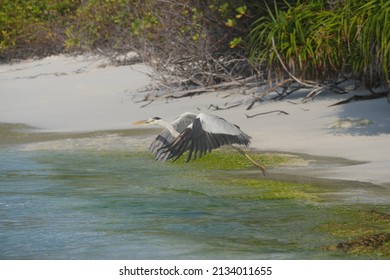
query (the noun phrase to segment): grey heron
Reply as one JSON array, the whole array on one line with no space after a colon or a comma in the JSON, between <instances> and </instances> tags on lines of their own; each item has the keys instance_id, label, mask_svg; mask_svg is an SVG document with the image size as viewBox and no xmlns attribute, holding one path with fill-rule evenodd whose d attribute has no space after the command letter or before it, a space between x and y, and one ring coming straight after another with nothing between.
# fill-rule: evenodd
<instances>
[{"instance_id":1,"label":"grey heron","mask_svg":"<svg viewBox=\"0 0 390 280\"><path fill-rule=\"evenodd\" d=\"M165 161L171 159L176 160L188 151L186 162L199 158L215 149L225 145L229 145L236 144L246 146L250 145L250 136L243 132L237 125L233 124L218 116L205 113L196 114L191 112L187 112L180 115L177 119L170 123L158 117L154 117L147 120L136 122L132 124L140 124L159 125L166 128L154 139L149 148L157 161ZM245 156L265 174L265 169L240 148L231 146Z\"/></svg>"}]
</instances>

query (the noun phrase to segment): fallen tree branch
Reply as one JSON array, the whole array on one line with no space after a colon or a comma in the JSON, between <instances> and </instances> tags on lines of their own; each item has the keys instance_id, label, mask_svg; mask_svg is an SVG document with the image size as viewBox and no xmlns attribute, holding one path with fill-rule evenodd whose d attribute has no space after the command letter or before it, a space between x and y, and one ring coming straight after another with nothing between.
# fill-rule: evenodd
<instances>
[{"instance_id":1,"label":"fallen tree branch","mask_svg":"<svg viewBox=\"0 0 390 280\"><path fill-rule=\"evenodd\" d=\"M212 92L217 90L221 90L232 89L241 87L246 86L254 86L255 83L251 83L256 80L256 76L251 76L253 77L243 78L223 83L221 83L206 87L200 87L192 89L177 91L171 94L167 94L158 96L151 97L149 96L144 100L143 101L147 102L156 100L167 99L175 99L187 97L207 92Z\"/></svg>"},{"instance_id":2,"label":"fallen tree branch","mask_svg":"<svg viewBox=\"0 0 390 280\"><path fill-rule=\"evenodd\" d=\"M252 118L257 116L262 115L273 113L275 113L288 115L290 114L282 110L273 110L271 111L260 113L258 113L253 115L249 115L245 114L247 118Z\"/></svg>"},{"instance_id":3,"label":"fallen tree branch","mask_svg":"<svg viewBox=\"0 0 390 280\"><path fill-rule=\"evenodd\" d=\"M290 95L296 91L297 91L303 88L302 87L301 84L294 88L290 85L291 86L285 85L283 85L282 88L282 93L278 93L278 95L271 99L274 100L281 100ZM291 88L288 92L289 86Z\"/></svg>"},{"instance_id":4,"label":"fallen tree branch","mask_svg":"<svg viewBox=\"0 0 390 280\"><path fill-rule=\"evenodd\" d=\"M349 98L338 102L330 105L328 107L336 106L349 103L351 102L358 101L368 100L380 98L385 97L389 95L389 91L385 91L387 92L374 93L370 95L355 95Z\"/></svg>"},{"instance_id":5,"label":"fallen tree branch","mask_svg":"<svg viewBox=\"0 0 390 280\"><path fill-rule=\"evenodd\" d=\"M186 97L192 96L196 94L201 94L201 93L213 91L212 89L208 89L204 87L205 88L199 88L190 90L180 91L180 92L167 95L160 96L166 99L174 98L174 99Z\"/></svg>"},{"instance_id":6,"label":"fallen tree branch","mask_svg":"<svg viewBox=\"0 0 390 280\"><path fill-rule=\"evenodd\" d=\"M154 100L150 100L150 101L140 107L141 108L143 108L151 104Z\"/></svg>"},{"instance_id":7,"label":"fallen tree branch","mask_svg":"<svg viewBox=\"0 0 390 280\"><path fill-rule=\"evenodd\" d=\"M243 104L242 103L241 101L240 103L239 103L229 106L222 108L221 108L217 105L210 104L210 107L209 105L208 110L211 108L214 108L214 111L221 110L227 110L232 108L237 107Z\"/></svg>"},{"instance_id":8,"label":"fallen tree branch","mask_svg":"<svg viewBox=\"0 0 390 280\"><path fill-rule=\"evenodd\" d=\"M327 87L325 86L321 86L323 87L317 87L310 91L307 95L303 100L302 102L306 102L310 99L313 99L319 94Z\"/></svg>"},{"instance_id":9,"label":"fallen tree branch","mask_svg":"<svg viewBox=\"0 0 390 280\"><path fill-rule=\"evenodd\" d=\"M135 103L139 103L148 101L148 100L150 96L149 92L148 94L146 94L142 100L136 101L135 102Z\"/></svg>"},{"instance_id":10,"label":"fallen tree branch","mask_svg":"<svg viewBox=\"0 0 390 280\"><path fill-rule=\"evenodd\" d=\"M281 87L287 83L291 82L293 80L291 79L287 79L282 82L272 87L271 87L265 91L259 96L255 98L254 99L251 103L246 109L247 110L251 110L255 103L264 101L262 99L262 98L270 93L275 91L277 88Z\"/></svg>"}]
</instances>

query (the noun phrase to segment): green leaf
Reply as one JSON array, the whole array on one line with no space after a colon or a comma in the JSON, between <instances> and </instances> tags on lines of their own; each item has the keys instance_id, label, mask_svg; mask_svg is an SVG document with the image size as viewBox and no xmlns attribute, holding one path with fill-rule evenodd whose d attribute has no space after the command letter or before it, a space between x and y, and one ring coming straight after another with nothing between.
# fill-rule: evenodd
<instances>
[{"instance_id":1,"label":"green leaf","mask_svg":"<svg viewBox=\"0 0 390 280\"><path fill-rule=\"evenodd\" d=\"M236 16L237 19L241 18L242 16L246 14L247 10L247 8L244 4L244 6L239 6L241 7L236 8L236 10L238 14Z\"/></svg>"},{"instance_id":2,"label":"green leaf","mask_svg":"<svg viewBox=\"0 0 390 280\"><path fill-rule=\"evenodd\" d=\"M226 23L224 24L228 27L232 27L236 26L237 22L235 19L228 19Z\"/></svg>"},{"instance_id":3,"label":"green leaf","mask_svg":"<svg viewBox=\"0 0 390 280\"><path fill-rule=\"evenodd\" d=\"M236 37L238 38L235 38L231 41L229 43L230 48L234 48L242 42L242 38L240 37Z\"/></svg>"}]
</instances>

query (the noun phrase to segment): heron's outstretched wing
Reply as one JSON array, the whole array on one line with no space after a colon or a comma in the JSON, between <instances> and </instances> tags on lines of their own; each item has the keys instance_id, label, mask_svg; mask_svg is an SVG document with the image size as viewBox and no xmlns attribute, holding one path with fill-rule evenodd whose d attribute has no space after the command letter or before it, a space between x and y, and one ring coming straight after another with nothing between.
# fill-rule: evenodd
<instances>
[{"instance_id":1,"label":"heron's outstretched wing","mask_svg":"<svg viewBox=\"0 0 390 280\"><path fill-rule=\"evenodd\" d=\"M171 143L164 147L167 154L169 152L168 159L173 158L178 159L184 152L189 151L186 161L200 157L204 154L224 145L236 144L248 146L250 142L250 136L241 131L239 127L226 121L226 120L217 116L201 113L200 113L193 122L192 125L187 128L175 139Z\"/></svg>"},{"instance_id":2,"label":"heron's outstretched wing","mask_svg":"<svg viewBox=\"0 0 390 280\"><path fill-rule=\"evenodd\" d=\"M168 129L164 129L154 140L150 145L149 149L153 154L156 160L160 161L164 161L168 159L176 156L175 152L168 152L164 147L168 146L174 139L174 138L171 134ZM192 124L195 118L196 118L196 114L192 113L184 113L179 116L176 120L171 123L175 130L180 133L184 130L191 124Z\"/></svg>"},{"instance_id":3,"label":"heron's outstretched wing","mask_svg":"<svg viewBox=\"0 0 390 280\"><path fill-rule=\"evenodd\" d=\"M174 139L174 138L171 134L168 129L164 129L154 140L151 144L149 148L150 152L154 155L155 159L159 161L164 161L168 159L169 157L169 153L165 152L166 151L162 148L170 144Z\"/></svg>"}]
</instances>

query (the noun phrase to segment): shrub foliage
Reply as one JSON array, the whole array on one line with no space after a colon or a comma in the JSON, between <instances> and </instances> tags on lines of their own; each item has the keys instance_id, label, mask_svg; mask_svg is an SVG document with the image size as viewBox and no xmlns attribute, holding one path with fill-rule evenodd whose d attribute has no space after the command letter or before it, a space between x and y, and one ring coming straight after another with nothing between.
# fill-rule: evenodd
<instances>
[{"instance_id":1,"label":"shrub foliage","mask_svg":"<svg viewBox=\"0 0 390 280\"><path fill-rule=\"evenodd\" d=\"M386 0L340 0L336 1L316 0L301 0L292 5L286 2L286 7L281 9L278 5L264 5L267 13L256 20L251 31L251 45L252 57L270 67L279 67L275 53L272 49L272 38L274 39L277 50L292 73L304 79L324 81L337 79L341 76L347 76L363 80L370 87L388 83L390 56L390 2Z\"/></svg>"},{"instance_id":2,"label":"shrub foliage","mask_svg":"<svg viewBox=\"0 0 390 280\"><path fill-rule=\"evenodd\" d=\"M11 59L47 55L64 52L87 51L120 52L135 50L141 53L147 62L166 74L180 76L190 83L205 86L236 79L257 73L270 73L282 70L272 46L272 39L284 63L293 74L301 78L324 82L346 76L364 80L367 86L388 85L389 79L390 45L390 0L264 0L260 1L232 0L84 0L0 0L0 60L7 61Z\"/></svg>"}]
</instances>

